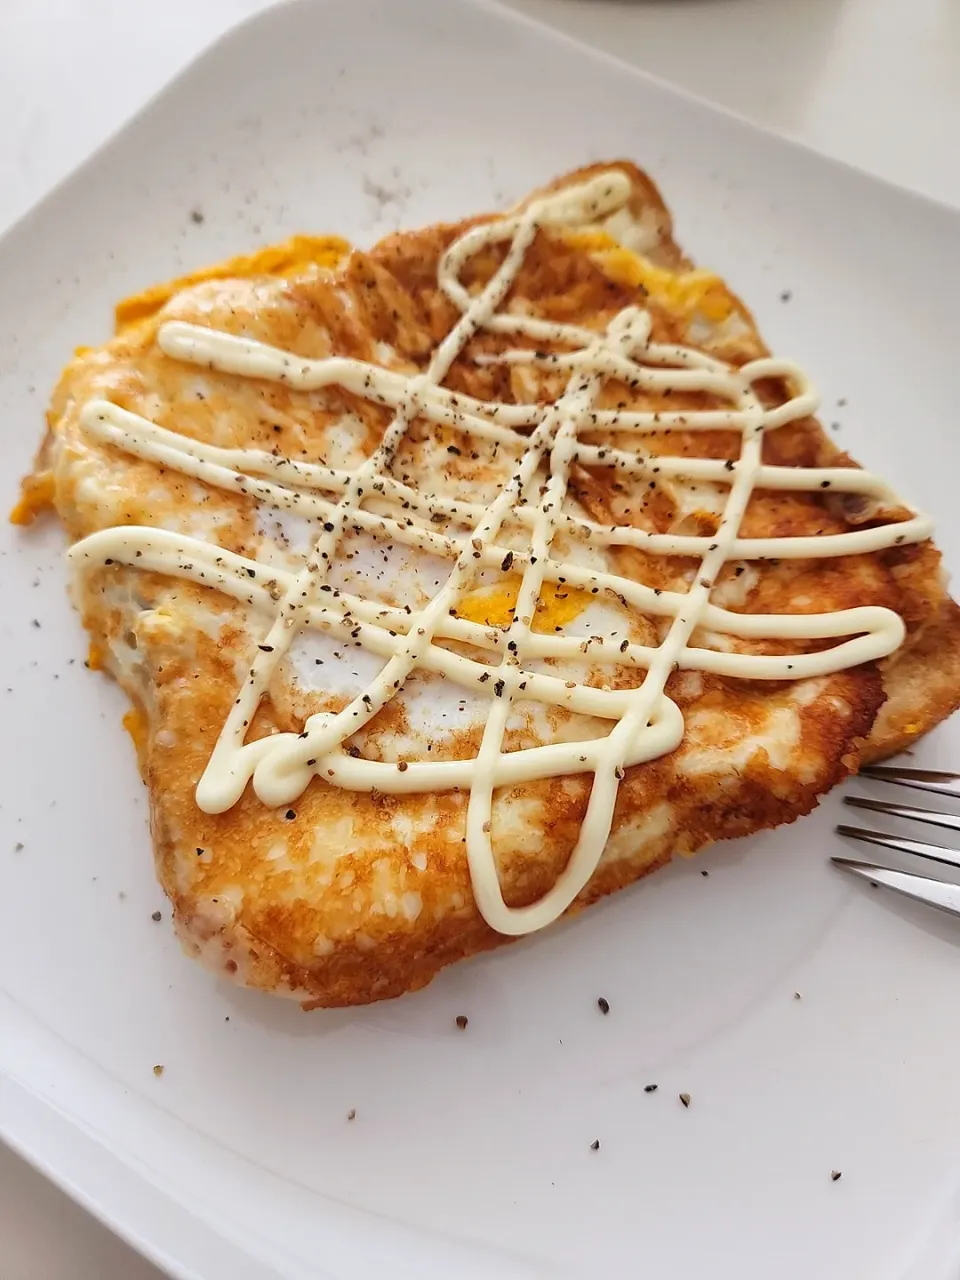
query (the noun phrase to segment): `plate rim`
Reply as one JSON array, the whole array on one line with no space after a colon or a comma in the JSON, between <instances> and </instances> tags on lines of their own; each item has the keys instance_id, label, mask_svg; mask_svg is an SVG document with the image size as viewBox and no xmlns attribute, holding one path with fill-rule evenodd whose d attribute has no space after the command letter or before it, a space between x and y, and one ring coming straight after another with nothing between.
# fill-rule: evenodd
<instances>
[{"instance_id":1,"label":"plate rim","mask_svg":"<svg viewBox=\"0 0 960 1280\"><path fill-rule=\"evenodd\" d=\"M213 1280L183 1257L188 1235L193 1249L203 1242L215 1248L241 1252L266 1280L280 1274L167 1194L98 1139L0 1064L0 1141L112 1233L174 1280ZM852 176L876 190L877 186L908 205L948 219L960 233L960 207L822 151L799 138L755 120L663 78L605 50L598 49L532 15L511 8L497 0L447 0L506 24L520 24L541 39L558 43L597 64L613 67L672 99L682 101L711 116L724 118L740 130L775 143L779 147L814 158L818 164ZM227 26L220 34L205 43L166 81L0 233L0 255L7 254L35 222L69 201L72 189L166 101L214 55L251 29L284 21L289 10L335 6L354 9L357 0L272 0L266 7ZM91 1187L111 1165L120 1165L126 1178L137 1181L142 1197L142 1226L111 1205ZM948 1238L943 1221L909 1275L921 1276L920 1264L949 1256L952 1265L960 1254L960 1241ZM159 1206L174 1213L183 1223L174 1242L161 1240L161 1228L151 1230ZM65 1151L83 1158L85 1175L96 1165L94 1177L81 1182L56 1157ZM393 5L416 3L412 0L392 0ZM332 1272L315 1272L317 1280Z\"/></svg>"}]
</instances>

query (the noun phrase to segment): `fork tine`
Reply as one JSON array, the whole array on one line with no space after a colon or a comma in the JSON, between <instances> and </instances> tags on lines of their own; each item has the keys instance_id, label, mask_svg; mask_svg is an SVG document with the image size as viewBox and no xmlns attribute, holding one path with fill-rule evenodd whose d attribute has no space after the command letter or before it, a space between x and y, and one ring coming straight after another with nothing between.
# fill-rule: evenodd
<instances>
[{"instance_id":1,"label":"fork tine","mask_svg":"<svg viewBox=\"0 0 960 1280\"><path fill-rule=\"evenodd\" d=\"M960 831L960 817L924 808L897 804L857 795L846 795L843 802L849 806L882 813L890 816L919 822L955 831Z\"/></svg>"},{"instance_id":2,"label":"fork tine","mask_svg":"<svg viewBox=\"0 0 960 1280\"><path fill-rule=\"evenodd\" d=\"M925 860L943 865L960 868L960 853L944 847L906 838L900 838L884 833L862 828L845 825L839 825L836 829L839 834L871 844L912 855Z\"/></svg>"},{"instance_id":3,"label":"fork tine","mask_svg":"<svg viewBox=\"0 0 960 1280\"><path fill-rule=\"evenodd\" d=\"M954 915L960 915L960 886L905 872L891 870L872 864L844 858L834 857L830 861L839 868L859 876L869 881L883 886L911 899L930 905Z\"/></svg>"},{"instance_id":4,"label":"fork tine","mask_svg":"<svg viewBox=\"0 0 960 1280\"><path fill-rule=\"evenodd\" d=\"M905 786L935 794L960 798L960 774L951 771L933 770L892 766L868 766L860 769L860 776L873 780Z\"/></svg>"}]
</instances>

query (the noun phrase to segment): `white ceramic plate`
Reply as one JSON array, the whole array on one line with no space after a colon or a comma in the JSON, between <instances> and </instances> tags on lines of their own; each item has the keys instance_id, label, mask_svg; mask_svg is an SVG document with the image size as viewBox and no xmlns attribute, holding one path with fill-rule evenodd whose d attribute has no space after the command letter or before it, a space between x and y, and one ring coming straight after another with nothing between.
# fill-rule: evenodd
<instances>
[{"instance_id":1,"label":"white ceramic plate","mask_svg":"<svg viewBox=\"0 0 960 1280\"><path fill-rule=\"evenodd\" d=\"M794 828L717 850L659 875L574 923L447 972L423 994L364 1010L317 1015L218 985L179 953L152 870L144 800L114 687L82 668L86 640L66 600L58 531L3 531L3 793L0 799L0 1132L107 1221L178 1275L243 1280L266 1277L701 1276L789 1280L955 1276L958 1250L960 927L861 890L828 868L837 800ZM336 230L365 243L385 231L512 201L534 184L592 158L633 155L661 181L689 251L724 274L755 309L770 343L814 370L841 441L940 518L940 541L957 563L957 300L960 296L960 217L766 135L512 16L479 5L418 0L318 0L271 11L222 40L0 244L0 387L8 501L39 437L45 398L72 346L106 336L112 300L147 283L301 229ZM924 744L918 758L960 765L959 724Z\"/></svg>"}]
</instances>

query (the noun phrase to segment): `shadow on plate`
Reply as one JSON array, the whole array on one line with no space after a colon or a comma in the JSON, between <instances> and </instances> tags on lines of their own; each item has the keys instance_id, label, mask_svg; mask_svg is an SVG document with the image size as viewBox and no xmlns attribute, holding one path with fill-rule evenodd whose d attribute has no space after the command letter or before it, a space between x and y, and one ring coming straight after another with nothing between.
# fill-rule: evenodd
<instances>
[{"instance_id":1,"label":"shadow on plate","mask_svg":"<svg viewBox=\"0 0 960 1280\"><path fill-rule=\"evenodd\" d=\"M889 911L899 916L912 927L916 927L929 935L960 949L960 919L929 905L914 901L882 886L874 886L862 879L850 877L854 882L853 891L870 897L872 909Z\"/></svg>"}]
</instances>

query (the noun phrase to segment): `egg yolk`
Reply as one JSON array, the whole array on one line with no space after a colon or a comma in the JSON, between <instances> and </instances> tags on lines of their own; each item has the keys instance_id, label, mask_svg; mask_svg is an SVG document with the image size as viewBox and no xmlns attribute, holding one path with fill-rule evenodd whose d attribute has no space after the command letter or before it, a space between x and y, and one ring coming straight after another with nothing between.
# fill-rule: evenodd
<instances>
[{"instance_id":1,"label":"egg yolk","mask_svg":"<svg viewBox=\"0 0 960 1280\"><path fill-rule=\"evenodd\" d=\"M42 510L53 502L55 491L53 474L49 471L44 471L25 477L21 482L21 495L8 516L12 524L24 526L31 524Z\"/></svg>"},{"instance_id":2,"label":"egg yolk","mask_svg":"<svg viewBox=\"0 0 960 1280\"><path fill-rule=\"evenodd\" d=\"M521 579L514 574L501 583L469 594L457 605L457 617L485 626L493 626L506 629L513 621ZM532 630L542 634L555 632L578 616L590 601L590 593L561 583L543 583L532 623Z\"/></svg>"},{"instance_id":3,"label":"egg yolk","mask_svg":"<svg viewBox=\"0 0 960 1280\"><path fill-rule=\"evenodd\" d=\"M719 322L727 318L736 308L735 302L721 280L711 273L701 269L675 272L655 265L641 255L625 248L604 231L589 230L566 232L563 238L573 247L587 252L608 277L617 283L631 287L642 287L649 297L687 315L697 311L712 322Z\"/></svg>"},{"instance_id":4,"label":"egg yolk","mask_svg":"<svg viewBox=\"0 0 960 1280\"><path fill-rule=\"evenodd\" d=\"M106 663L106 657L104 649L94 640L91 639L88 650L88 656L86 660L86 665L89 670L96 671L104 670Z\"/></svg>"},{"instance_id":5,"label":"egg yolk","mask_svg":"<svg viewBox=\"0 0 960 1280\"><path fill-rule=\"evenodd\" d=\"M137 707L133 707L125 713L122 719L123 726L132 739L137 754L138 764L142 773L146 763L146 753L149 739L147 719L143 711Z\"/></svg>"},{"instance_id":6,"label":"egg yolk","mask_svg":"<svg viewBox=\"0 0 960 1280\"><path fill-rule=\"evenodd\" d=\"M295 235L287 240L258 250L252 254L235 257L176 279L155 285L118 303L115 310L116 329L118 333L128 326L150 318L178 292L187 287L209 280L239 278L254 276L293 277L315 267L333 269L349 254L351 247L347 241L335 236L319 236Z\"/></svg>"}]
</instances>

